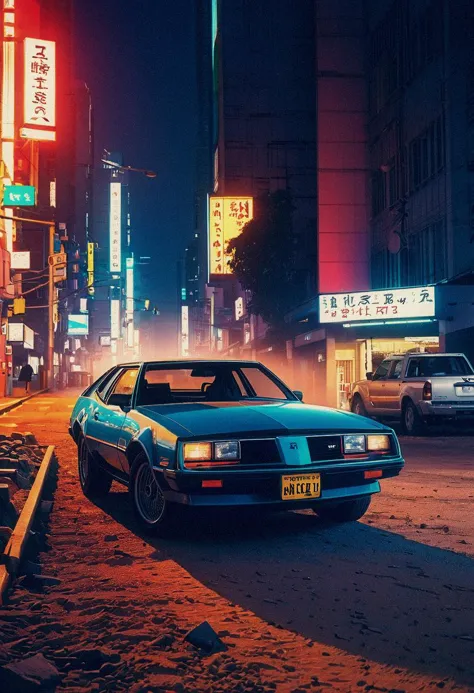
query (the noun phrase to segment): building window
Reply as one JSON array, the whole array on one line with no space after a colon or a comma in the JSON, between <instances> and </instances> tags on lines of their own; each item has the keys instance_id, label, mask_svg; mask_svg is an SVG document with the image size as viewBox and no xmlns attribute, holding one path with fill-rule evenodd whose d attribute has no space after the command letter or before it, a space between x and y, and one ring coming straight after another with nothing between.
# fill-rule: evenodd
<instances>
[{"instance_id":1,"label":"building window","mask_svg":"<svg viewBox=\"0 0 474 693\"><path fill-rule=\"evenodd\" d=\"M414 192L432 177L444 168L445 153L444 132L444 122L442 114L434 121L419 135L410 142L408 146L408 192Z\"/></svg>"}]
</instances>

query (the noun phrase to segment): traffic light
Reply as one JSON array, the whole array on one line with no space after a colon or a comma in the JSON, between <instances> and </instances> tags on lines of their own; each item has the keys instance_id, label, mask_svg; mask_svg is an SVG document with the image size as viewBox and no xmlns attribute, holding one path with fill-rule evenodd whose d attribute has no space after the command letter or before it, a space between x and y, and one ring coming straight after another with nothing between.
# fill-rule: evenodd
<instances>
[{"instance_id":1,"label":"traffic light","mask_svg":"<svg viewBox=\"0 0 474 693\"><path fill-rule=\"evenodd\" d=\"M148 299L147 298L144 302L144 310L148 311L150 307L150 300Z\"/></svg>"},{"instance_id":2,"label":"traffic light","mask_svg":"<svg viewBox=\"0 0 474 693\"><path fill-rule=\"evenodd\" d=\"M13 305L13 314L16 315L24 315L26 310L26 299L24 298L14 298Z\"/></svg>"},{"instance_id":3,"label":"traffic light","mask_svg":"<svg viewBox=\"0 0 474 693\"><path fill-rule=\"evenodd\" d=\"M158 316L156 315L160 315L160 314L159 310L155 307L154 306L152 313L153 311L153 315Z\"/></svg>"}]
</instances>

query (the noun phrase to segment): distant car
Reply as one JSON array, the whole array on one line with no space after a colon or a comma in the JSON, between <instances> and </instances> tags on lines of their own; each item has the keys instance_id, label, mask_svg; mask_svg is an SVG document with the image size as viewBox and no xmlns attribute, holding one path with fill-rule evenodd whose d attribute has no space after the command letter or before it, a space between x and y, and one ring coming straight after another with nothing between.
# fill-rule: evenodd
<instances>
[{"instance_id":1,"label":"distant car","mask_svg":"<svg viewBox=\"0 0 474 693\"><path fill-rule=\"evenodd\" d=\"M79 480L86 496L97 497L108 493L113 479L127 486L138 519L145 528L160 530L173 521L179 505L200 507L261 506L279 509L310 508L323 518L339 521L356 521L368 510L372 494L380 490L378 479L397 476L404 465L396 435L390 428L350 413L302 404L302 393L294 393L280 379L259 363L248 361L167 361L119 365L106 373L80 396L71 415L70 432L78 447Z\"/></svg>"},{"instance_id":2,"label":"distant car","mask_svg":"<svg viewBox=\"0 0 474 693\"><path fill-rule=\"evenodd\" d=\"M399 420L405 433L411 435L421 431L423 424L444 419L456 419L474 417L474 370L464 354L448 353L412 353L410 354L393 356L383 361L373 374L367 374L367 379L353 384L349 398L352 412L360 415Z\"/></svg>"}]
</instances>

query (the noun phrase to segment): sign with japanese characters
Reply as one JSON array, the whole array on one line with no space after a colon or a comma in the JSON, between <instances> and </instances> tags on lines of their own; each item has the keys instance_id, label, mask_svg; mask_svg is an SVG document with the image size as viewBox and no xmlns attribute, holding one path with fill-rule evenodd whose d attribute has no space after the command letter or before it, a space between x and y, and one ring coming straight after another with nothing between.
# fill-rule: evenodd
<instances>
[{"instance_id":1,"label":"sign with japanese characters","mask_svg":"<svg viewBox=\"0 0 474 693\"><path fill-rule=\"evenodd\" d=\"M181 309L181 356L189 356L189 310L188 306L182 306Z\"/></svg>"},{"instance_id":2,"label":"sign with japanese characters","mask_svg":"<svg viewBox=\"0 0 474 693\"><path fill-rule=\"evenodd\" d=\"M209 201L209 269L211 275L231 275L232 273L229 263L232 256L226 251L229 242L241 234L243 226L253 218L253 197L224 197L210 196Z\"/></svg>"},{"instance_id":3,"label":"sign with japanese characters","mask_svg":"<svg viewBox=\"0 0 474 693\"><path fill-rule=\"evenodd\" d=\"M54 139L54 130L56 126L56 45L54 41L48 41L40 39L26 38L24 42L24 123L28 138L40 140L47 139Z\"/></svg>"},{"instance_id":4,"label":"sign with japanese characters","mask_svg":"<svg viewBox=\"0 0 474 693\"><path fill-rule=\"evenodd\" d=\"M110 185L110 264L109 268L111 273L119 274L121 271L121 235L122 220L121 197L121 183L113 181Z\"/></svg>"},{"instance_id":5,"label":"sign with japanese characters","mask_svg":"<svg viewBox=\"0 0 474 693\"><path fill-rule=\"evenodd\" d=\"M388 320L426 318L431 318L435 316L435 291L433 286L411 288L391 289L352 293L319 295L319 315L320 323L330 323L355 322L373 320Z\"/></svg>"},{"instance_id":6,"label":"sign with japanese characters","mask_svg":"<svg viewBox=\"0 0 474 693\"><path fill-rule=\"evenodd\" d=\"M12 185L7 185L4 187L3 202L3 207L19 207L34 206L36 203L36 190L34 186Z\"/></svg>"}]
</instances>

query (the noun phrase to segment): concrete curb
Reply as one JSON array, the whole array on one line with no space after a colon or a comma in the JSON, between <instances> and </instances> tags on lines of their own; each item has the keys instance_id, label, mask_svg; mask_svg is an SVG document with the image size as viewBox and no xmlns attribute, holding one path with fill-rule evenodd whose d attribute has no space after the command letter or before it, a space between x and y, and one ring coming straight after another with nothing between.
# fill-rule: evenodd
<instances>
[{"instance_id":1,"label":"concrete curb","mask_svg":"<svg viewBox=\"0 0 474 693\"><path fill-rule=\"evenodd\" d=\"M54 453L54 446L48 446L42 461L34 482L24 506L2 556L4 565L0 565L0 603L2 603L2 597L9 584L10 578L17 574L22 555L25 549L36 510L38 506L46 479L47 479Z\"/></svg>"},{"instance_id":2,"label":"concrete curb","mask_svg":"<svg viewBox=\"0 0 474 693\"><path fill-rule=\"evenodd\" d=\"M31 394L26 397L18 399L13 402L3 405L0 404L0 416L20 406L24 403L35 397L45 393L49 391L49 389L44 389Z\"/></svg>"}]
</instances>

